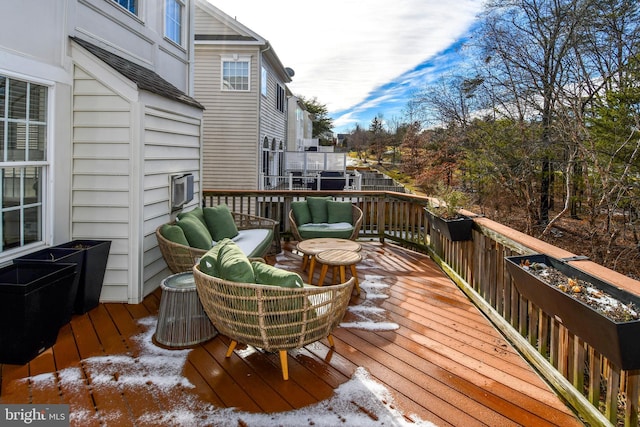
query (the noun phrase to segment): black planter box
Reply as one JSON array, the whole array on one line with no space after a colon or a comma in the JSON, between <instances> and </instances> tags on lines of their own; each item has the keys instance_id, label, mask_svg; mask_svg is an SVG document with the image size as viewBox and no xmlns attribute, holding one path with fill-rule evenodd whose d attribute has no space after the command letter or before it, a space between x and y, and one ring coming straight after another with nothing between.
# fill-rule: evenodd
<instances>
[{"instance_id":1,"label":"black planter box","mask_svg":"<svg viewBox=\"0 0 640 427\"><path fill-rule=\"evenodd\" d=\"M591 307L554 286L543 281L519 265L527 259L531 263L543 263L558 270L568 277L585 281L625 304L634 303L640 310L640 297L620 289L560 260L544 255L505 257L507 268L520 294L563 324L566 328L589 344L613 363L625 370L640 369L640 320L625 322L615 322Z\"/></svg>"},{"instance_id":2,"label":"black planter box","mask_svg":"<svg viewBox=\"0 0 640 427\"><path fill-rule=\"evenodd\" d=\"M62 264L68 264L72 263L77 265L76 271L80 272L82 269L84 257L83 251L79 249L63 248L48 248L14 259L14 264L40 262ZM80 274L76 274L74 279L66 294L65 315L60 326L62 326L70 321L73 313L80 279Z\"/></svg>"},{"instance_id":3,"label":"black planter box","mask_svg":"<svg viewBox=\"0 0 640 427\"><path fill-rule=\"evenodd\" d=\"M432 225L432 227L438 231L451 241L467 241L472 239L472 235L473 219L463 216L459 218L448 220L450 219L444 219L428 209L425 209L429 221Z\"/></svg>"},{"instance_id":4,"label":"black planter box","mask_svg":"<svg viewBox=\"0 0 640 427\"><path fill-rule=\"evenodd\" d=\"M30 263L11 264L0 269L0 363L17 364L24 364L55 343L65 312L67 292L76 276L76 264Z\"/></svg>"},{"instance_id":5,"label":"black planter box","mask_svg":"<svg viewBox=\"0 0 640 427\"><path fill-rule=\"evenodd\" d=\"M80 277L74 309L75 313L82 314L94 308L98 305L104 278L111 242L107 240L74 240L66 243L52 247L55 248L62 248L81 249L83 256L82 268L79 272Z\"/></svg>"}]
</instances>

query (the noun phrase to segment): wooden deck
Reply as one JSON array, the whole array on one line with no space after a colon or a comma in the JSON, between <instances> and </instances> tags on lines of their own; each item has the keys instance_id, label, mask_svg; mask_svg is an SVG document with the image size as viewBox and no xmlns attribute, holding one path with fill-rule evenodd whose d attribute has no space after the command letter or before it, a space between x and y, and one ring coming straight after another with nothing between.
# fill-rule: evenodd
<instances>
[{"instance_id":1,"label":"wooden deck","mask_svg":"<svg viewBox=\"0 0 640 427\"><path fill-rule=\"evenodd\" d=\"M363 242L363 261L358 267L360 279L376 276L389 285L388 296L377 304L385 310L386 320L400 326L395 330L377 331L354 328L339 328L334 332L335 350L331 350L325 340L289 353L289 381L282 381L277 355L241 348L228 360L224 356L229 339L221 336L190 350L181 373L194 387L175 385L167 389L153 381L120 384L109 388L91 367L91 357L110 355L133 359L144 346L137 337L150 327L138 321L157 315L160 294L157 290L138 305L104 304L82 316L76 316L61 330L55 345L24 366L3 365L0 403L69 403L73 415L71 425L138 425L181 425L177 409L187 401L191 412L204 411L207 404L253 412L274 413L308 406L330 398L335 388L348 381L358 367L364 367L376 381L383 384L392 392L398 409L440 426L573 426L582 424L479 311L427 256L379 242ZM284 243L284 253L267 261L298 270L301 258L292 252L292 244ZM105 369L112 383L122 382L126 374ZM173 413L172 418L160 420L147 414ZM366 292L352 299L352 305L364 304ZM159 364L171 365L165 357ZM79 381L69 380L75 374Z\"/></svg>"}]
</instances>

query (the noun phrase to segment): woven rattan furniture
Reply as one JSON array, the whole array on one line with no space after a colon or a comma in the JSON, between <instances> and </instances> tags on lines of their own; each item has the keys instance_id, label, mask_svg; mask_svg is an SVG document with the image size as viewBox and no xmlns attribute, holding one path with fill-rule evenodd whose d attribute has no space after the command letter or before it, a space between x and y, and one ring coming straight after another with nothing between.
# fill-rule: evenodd
<instances>
[{"instance_id":1,"label":"woven rattan furniture","mask_svg":"<svg viewBox=\"0 0 640 427\"><path fill-rule=\"evenodd\" d=\"M298 348L327 337L332 348L334 343L330 334L340 323L348 306L354 282L353 277L346 282L335 286L319 287L308 285L298 288L287 288L278 286L231 282L205 274L196 265L193 272L199 296L205 311L218 331L232 340L225 357L230 357L239 342L269 351L279 351L283 379L288 380L287 350Z\"/></svg>"},{"instance_id":2,"label":"woven rattan furniture","mask_svg":"<svg viewBox=\"0 0 640 427\"><path fill-rule=\"evenodd\" d=\"M157 324L154 340L163 346L177 348L189 347L208 340L214 338L218 333L205 312L199 299L192 271L170 275L161 282L162 292Z\"/></svg>"},{"instance_id":3,"label":"woven rattan furniture","mask_svg":"<svg viewBox=\"0 0 640 427\"><path fill-rule=\"evenodd\" d=\"M162 227L156 228L156 237L163 257L172 273L186 272L190 272L197 261L201 257L207 252L204 250L179 244L171 241L165 238L160 231ZM244 230L261 228L265 228L273 230L274 242L277 247L274 251L279 251L279 235L277 231L278 222L267 218L240 213L236 212L232 212L238 230ZM262 258L266 253L258 255Z\"/></svg>"},{"instance_id":4,"label":"woven rattan furniture","mask_svg":"<svg viewBox=\"0 0 640 427\"><path fill-rule=\"evenodd\" d=\"M309 270L308 283L313 283L313 277L316 260L315 257L318 253L330 250L337 249L358 252L361 250L361 245L357 242L351 240L336 238L315 238L313 239L308 239L297 243L296 250L301 253L303 258L302 263L302 270L305 271L308 264Z\"/></svg>"},{"instance_id":5,"label":"woven rattan furniture","mask_svg":"<svg viewBox=\"0 0 640 427\"><path fill-rule=\"evenodd\" d=\"M356 292L359 296L360 292L356 268L356 264L360 262L362 258L360 254L354 251L338 249L319 252L315 257L316 261L322 265L318 285L319 286L323 285L329 266L333 267L333 282L337 281L337 270L339 270L340 277L340 281L343 282L346 280L346 267L349 267L353 278L355 279L355 284Z\"/></svg>"},{"instance_id":6,"label":"woven rattan furniture","mask_svg":"<svg viewBox=\"0 0 640 427\"><path fill-rule=\"evenodd\" d=\"M361 209L355 205L352 205L352 221L353 229L351 235L349 236L349 240L356 240L358 237L360 229L362 225L363 219L363 213ZM305 240L301 237L294 215L293 210L290 210L288 217L289 218L290 230L293 236L294 240L299 241Z\"/></svg>"}]
</instances>

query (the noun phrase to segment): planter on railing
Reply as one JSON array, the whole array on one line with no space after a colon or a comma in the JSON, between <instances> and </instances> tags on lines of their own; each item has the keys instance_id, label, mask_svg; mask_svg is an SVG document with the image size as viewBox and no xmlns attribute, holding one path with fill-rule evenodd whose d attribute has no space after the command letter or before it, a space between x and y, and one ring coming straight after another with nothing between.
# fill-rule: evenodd
<instances>
[{"instance_id":1,"label":"planter on railing","mask_svg":"<svg viewBox=\"0 0 640 427\"><path fill-rule=\"evenodd\" d=\"M52 247L55 248L65 248L80 249L83 254L82 268L79 272L80 276L74 310L78 314L82 314L94 308L98 305L105 274L107 262L111 244L111 241L105 240L74 240L66 243Z\"/></svg>"},{"instance_id":2,"label":"planter on railing","mask_svg":"<svg viewBox=\"0 0 640 427\"><path fill-rule=\"evenodd\" d=\"M544 255L529 255L523 256L506 257L507 268L519 293L565 326L571 332L586 342L616 365L625 370L640 369L640 320L622 321L617 322L571 295L558 287L546 282L523 267L524 264L540 263L556 269L569 279L581 280L604 292L625 305L632 303L640 310L640 297L616 287L560 260Z\"/></svg>"},{"instance_id":3,"label":"planter on railing","mask_svg":"<svg viewBox=\"0 0 640 427\"><path fill-rule=\"evenodd\" d=\"M425 212L432 227L451 241L466 241L472 239L472 235L473 219L463 216L453 219L444 219L425 207Z\"/></svg>"},{"instance_id":4,"label":"planter on railing","mask_svg":"<svg viewBox=\"0 0 640 427\"><path fill-rule=\"evenodd\" d=\"M82 271L84 256L82 249L62 248L46 248L12 260L16 264L40 262L58 264L77 264L76 272ZM66 295L65 302L65 313L60 326L62 326L70 321L73 313L81 274L77 273Z\"/></svg>"},{"instance_id":5,"label":"planter on railing","mask_svg":"<svg viewBox=\"0 0 640 427\"><path fill-rule=\"evenodd\" d=\"M17 364L24 364L55 343L66 310L68 291L76 275L76 264L36 263L25 262L0 268L0 363Z\"/></svg>"}]
</instances>

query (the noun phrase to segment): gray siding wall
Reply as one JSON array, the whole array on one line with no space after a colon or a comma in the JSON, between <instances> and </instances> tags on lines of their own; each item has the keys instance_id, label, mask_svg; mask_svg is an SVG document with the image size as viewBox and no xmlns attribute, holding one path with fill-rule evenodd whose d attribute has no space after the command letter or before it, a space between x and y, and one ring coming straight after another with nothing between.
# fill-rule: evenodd
<instances>
[{"instance_id":1,"label":"gray siding wall","mask_svg":"<svg viewBox=\"0 0 640 427\"><path fill-rule=\"evenodd\" d=\"M266 136L271 142L274 137L278 144L282 141L284 144L286 137L286 121L287 103L285 99L284 104L284 112L280 112L277 108L276 104L277 94L277 87L279 83L281 88L286 90L284 82L278 79L270 64L263 62L262 66L267 69L267 97L261 96L260 115L261 119L260 126L260 133L261 141Z\"/></svg>"},{"instance_id":2,"label":"gray siding wall","mask_svg":"<svg viewBox=\"0 0 640 427\"><path fill-rule=\"evenodd\" d=\"M203 152L203 189L257 189L259 166L258 147L260 137L258 131L259 126L258 99L260 95L258 49L254 47L235 48L230 51L221 46L197 44L195 48L195 98L205 106L204 117ZM243 55L251 55L250 92L221 91L221 55L232 53Z\"/></svg>"}]
</instances>

